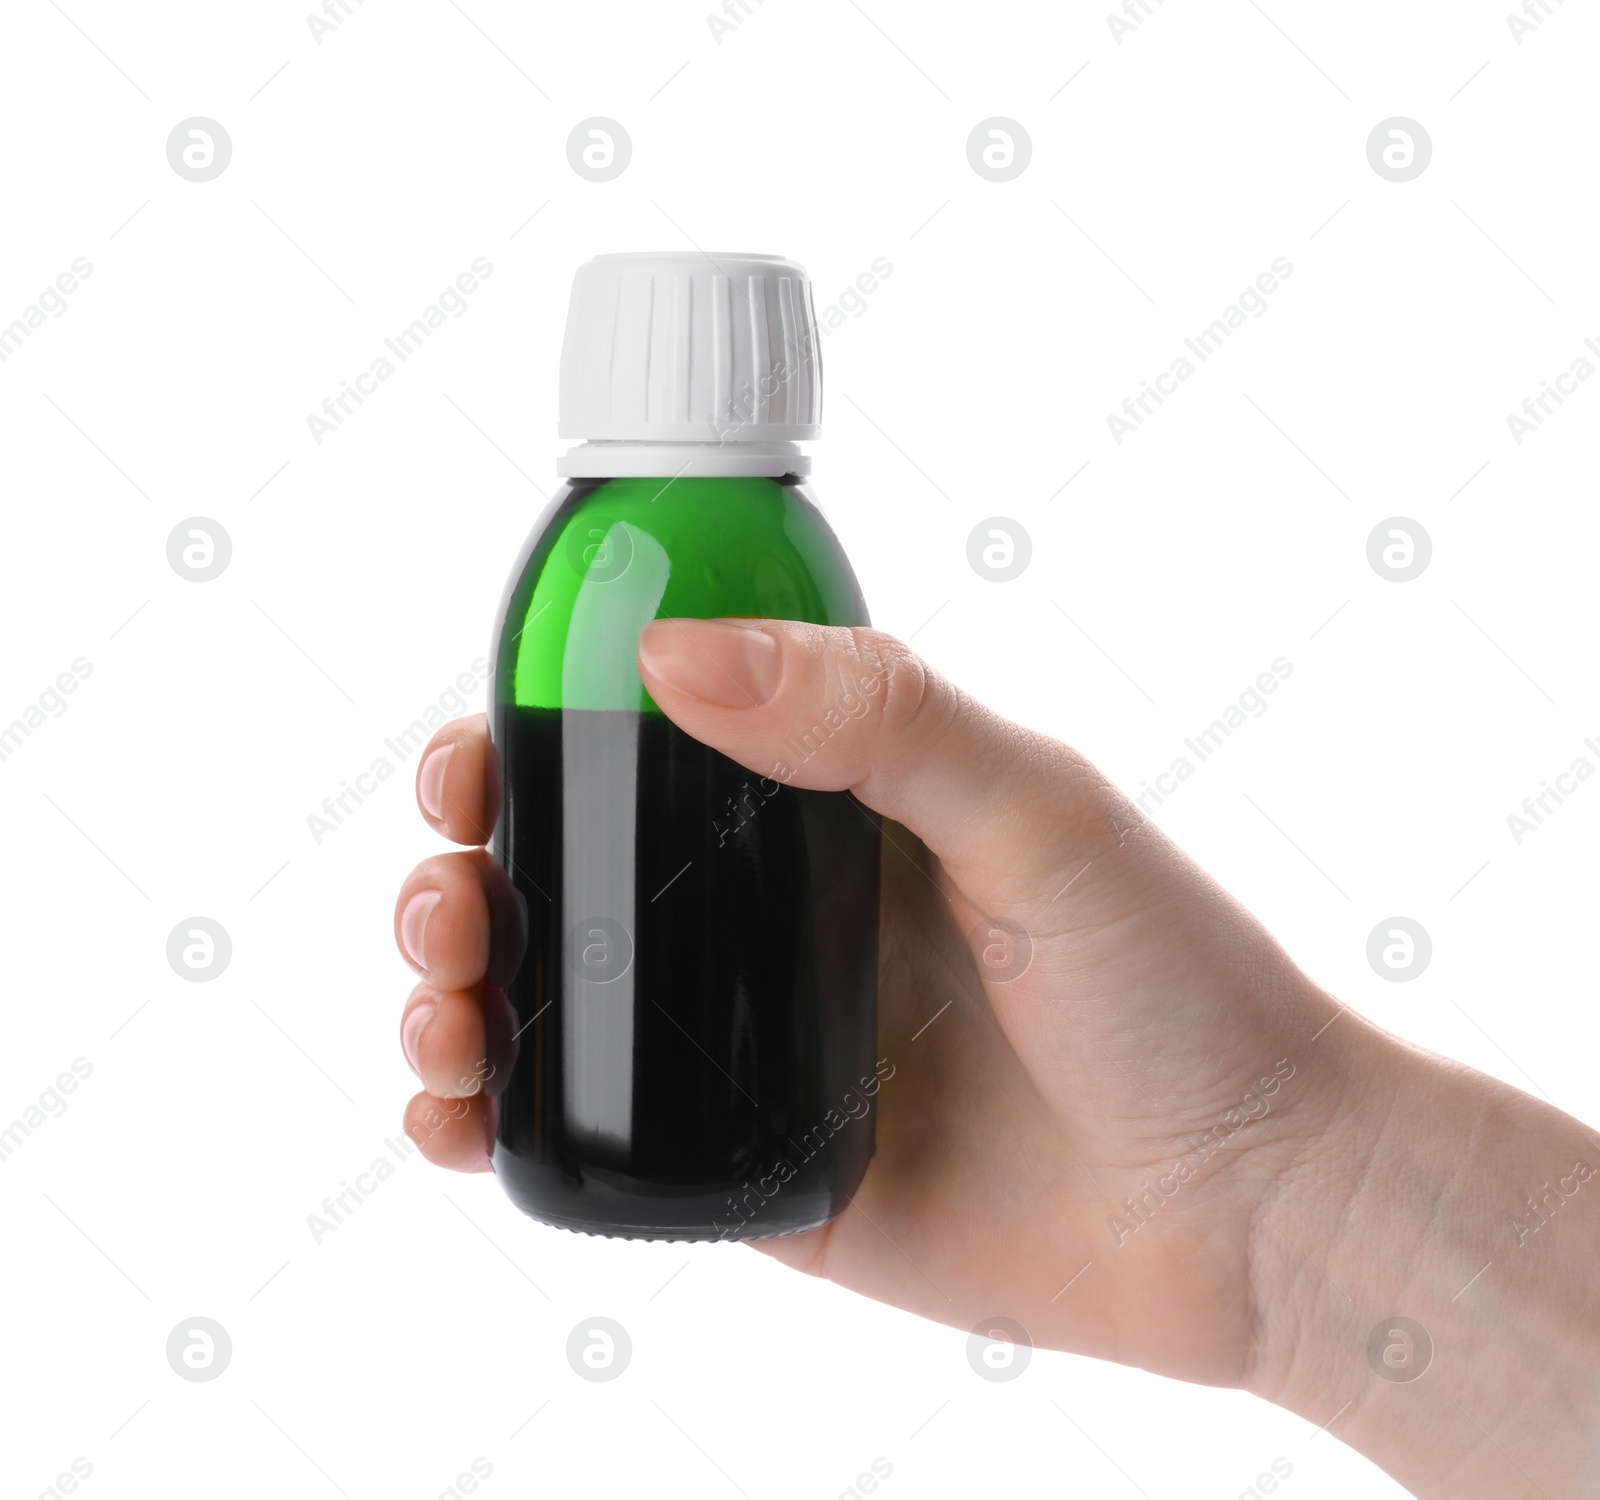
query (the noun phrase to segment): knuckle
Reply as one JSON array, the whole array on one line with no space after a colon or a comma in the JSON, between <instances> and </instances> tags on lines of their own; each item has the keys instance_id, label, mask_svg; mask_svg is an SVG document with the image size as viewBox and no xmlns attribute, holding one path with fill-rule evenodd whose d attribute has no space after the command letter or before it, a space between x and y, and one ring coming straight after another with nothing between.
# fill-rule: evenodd
<instances>
[{"instance_id":1,"label":"knuckle","mask_svg":"<svg viewBox=\"0 0 1600 1500\"><path fill-rule=\"evenodd\" d=\"M861 627L853 632L862 677L874 687L878 720L883 730L897 739L935 737L947 729L960 710L959 692L904 642L881 631Z\"/></svg>"}]
</instances>

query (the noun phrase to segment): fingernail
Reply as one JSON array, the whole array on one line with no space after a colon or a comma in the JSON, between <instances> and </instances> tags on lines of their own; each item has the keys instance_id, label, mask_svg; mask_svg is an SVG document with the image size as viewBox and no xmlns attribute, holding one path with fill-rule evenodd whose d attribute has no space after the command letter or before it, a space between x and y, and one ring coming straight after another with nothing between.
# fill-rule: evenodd
<instances>
[{"instance_id":1,"label":"fingernail","mask_svg":"<svg viewBox=\"0 0 1600 1500\"><path fill-rule=\"evenodd\" d=\"M421 1079L418 1048L421 1033L438 1009L438 1003L435 999L418 1002L406 1015L403 1023L401 1038L403 1052L414 1073Z\"/></svg>"},{"instance_id":2,"label":"fingernail","mask_svg":"<svg viewBox=\"0 0 1600 1500\"><path fill-rule=\"evenodd\" d=\"M408 902L402 912L400 924L400 935L406 953L415 967L425 975L428 971L425 959L424 936L427 921L442 897L442 892L434 888L417 892Z\"/></svg>"},{"instance_id":3,"label":"fingernail","mask_svg":"<svg viewBox=\"0 0 1600 1500\"><path fill-rule=\"evenodd\" d=\"M453 743L447 743L436 748L426 757L420 769L418 784L419 799L426 813L436 820L443 821L442 805L444 781L450 758L455 747Z\"/></svg>"},{"instance_id":4,"label":"fingernail","mask_svg":"<svg viewBox=\"0 0 1600 1500\"><path fill-rule=\"evenodd\" d=\"M640 664L653 676L675 690L715 706L726 708L752 708L767 702L776 690L783 670L779 644L765 631L714 621L675 619L651 622L641 633L639 651Z\"/></svg>"}]
</instances>

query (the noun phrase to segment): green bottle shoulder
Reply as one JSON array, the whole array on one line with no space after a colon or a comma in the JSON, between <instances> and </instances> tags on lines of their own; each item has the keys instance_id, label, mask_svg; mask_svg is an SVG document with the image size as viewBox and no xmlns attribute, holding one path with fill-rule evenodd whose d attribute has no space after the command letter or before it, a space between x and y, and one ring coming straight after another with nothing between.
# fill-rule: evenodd
<instances>
[{"instance_id":1,"label":"green bottle shoulder","mask_svg":"<svg viewBox=\"0 0 1600 1500\"><path fill-rule=\"evenodd\" d=\"M654 709L638 678L635 654L638 631L653 618L759 616L841 625L869 622L855 575L830 527L803 485L794 479L679 477L576 481L560 492L533 531L508 587L495 648L497 702L536 707Z\"/></svg>"}]
</instances>

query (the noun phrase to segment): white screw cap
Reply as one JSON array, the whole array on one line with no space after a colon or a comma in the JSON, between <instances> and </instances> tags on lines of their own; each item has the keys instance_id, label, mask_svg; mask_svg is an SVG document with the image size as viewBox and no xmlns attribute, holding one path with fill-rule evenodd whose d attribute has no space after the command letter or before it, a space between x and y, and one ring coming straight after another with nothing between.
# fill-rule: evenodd
<instances>
[{"instance_id":1,"label":"white screw cap","mask_svg":"<svg viewBox=\"0 0 1600 1500\"><path fill-rule=\"evenodd\" d=\"M812 440L820 433L821 363L810 285L802 265L778 256L692 252L603 254L580 266L574 279L561 361L559 437L600 441L748 444Z\"/></svg>"}]
</instances>

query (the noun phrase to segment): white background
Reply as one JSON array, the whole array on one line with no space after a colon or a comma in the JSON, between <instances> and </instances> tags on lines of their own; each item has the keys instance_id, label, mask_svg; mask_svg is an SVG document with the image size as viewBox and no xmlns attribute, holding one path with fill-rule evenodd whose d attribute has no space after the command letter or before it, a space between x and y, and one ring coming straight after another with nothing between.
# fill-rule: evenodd
<instances>
[{"instance_id":1,"label":"white background","mask_svg":"<svg viewBox=\"0 0 1600 1500\"><path fill-rule=\"evenodd\" d=\"M15 0L4 6L2 323L82 256L94 271L0 368L5 554L0 723L10 722L80 656L93 673L0 767L10 1031L0 1055L0 1125L81 1056L94 1072L0 1167L6 1493L35 1496L81 1456L89 1495L435 1497L478 1457L494 1467L481 1493L838 1496L878 1456L894 1466L879 1495L1239 1496L1280 1455L1292 1500L1400 1492L1328 1434L1254 1400L1047 1352L1005 1385L971 1374L964 1338L734 1249L579 1239L522 1219L489 1177L449 1178L414 1158L318 1246L306 1217L381 1150L414 1087L394 1035L411 979L389 936L397 882L435 844L414 810L410 761L319 846L306 820L485 651L505 573L554 484L555 374L571 270L602 250L702 247L797 256L825 308L880 256L894 270L825 346L827 399L814 486L859 572L876 619L1010 716L1073 741L1133 793L1280 655L1294 676L1154 817L1263 918L1314 978L1382 1024L1597 1120L1592 915L1600 782L1588 783L1518 847L1505 819L1600 734L1594 675L1596 381L1517 446L1505 418L1600 336L1594 281L1595 9L1565 4L1518 46L1500 4L1168 0L1119 44L1096 4L928 8L905 0L766 0L717 45L700 1L530 8L501 0L367 0L318 45L298 5ZM454 319L320 447L305 420L479 255L495 268ZM1279 256L1295 268L1256 318L1120 447L1105 420ZM568 1330L597 1314L631 1330L634 1364L613 1384L578 1381L563 1358ZM230 1331L232 1364L211 1384L179 1381L163 1355L169 1329L200 1314ZM1397 913L1427 927L1435 957L1417 980L1388 984L1365 961L1367 933ZM165 961L167 933L195 914L227 928L234 958L213 983L184 983ZM966 563L968 532L998 514L1028 530L1034 559L1015 583L986 583ZM565 157L571 127L596 114L625 124L634 158L613 182L582 181ZM1395 114L1422 122L1435 148L1426 173L1394 184L1368 166L1368 132ZM995 114L1022 122L1034 146L1026 172L996 185L967 165L968 132ZM214 181L186 182L167 163L168 132L195 114L226 126L234 158ZM1368 566L1366 537L1386 517L1413 517L1433 538L1429 569L1399 585ZM233 561L213 583L187 582L166 561L168 533L194 515L227 529Z\"/></svg>"}]
</instances>

